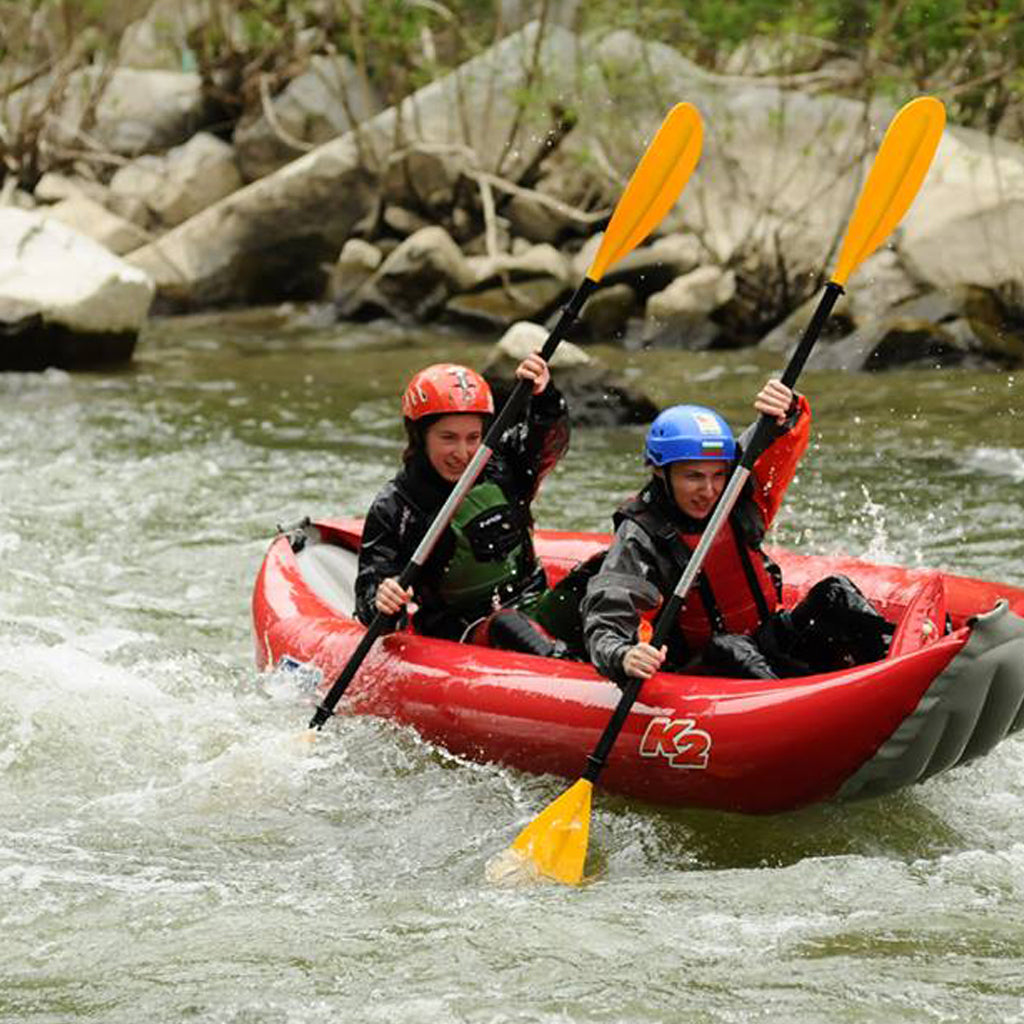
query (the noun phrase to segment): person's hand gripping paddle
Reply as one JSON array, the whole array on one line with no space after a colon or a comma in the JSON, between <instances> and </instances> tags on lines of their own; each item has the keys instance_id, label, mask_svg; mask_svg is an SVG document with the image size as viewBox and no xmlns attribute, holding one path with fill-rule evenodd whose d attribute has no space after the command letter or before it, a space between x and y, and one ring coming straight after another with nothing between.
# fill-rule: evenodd
<instances>
[{"instance_id":1,"label":"person's hand gripping paddle","mask_svg":"<svg viewBox=\"0 0 1024 1024\"><path fill-rule=\"evenodd\" d=\"M662 220L677 199L695 167L701 151L703 132L701 119L696 107L682 102L670 110L639 163L615 209L593 263L568 303L540 353L547 362L610 266L638 246ZM397 580L406 591L415 583L424 564L488 461L497 442L522 413L532 389L532 382L520 379L480 445ZM377 638L393 626L394 618L378 613L313 715L308 728L318 731L327 721Z\"/></svg>"},{"instance_id":2,"label":"person's hand gripping paddle","mask_svg":"<svg viewBox=\"0 0 1024 1024\"><path fill-rule=\"evenodd\" d=\"M850 274L890 235L913 201L930 166L945 124L944 106L935 98L921 96L904 106L890 124L854 210L833 275L812 318L782 375L782 382L792 388ZM592 790L642 686L642 679L630 679L593 753L589 755L582 777L535 818L516 838L496 873L507 874L525 867L561 883L580 884L588 846ZM659 649L665 642L718 530L727 518L752 469L753 454L760 449L773 419L762 413L746 453L736 467L672 595L661 612L650 644Z\"/></svg>"}]
</instances>

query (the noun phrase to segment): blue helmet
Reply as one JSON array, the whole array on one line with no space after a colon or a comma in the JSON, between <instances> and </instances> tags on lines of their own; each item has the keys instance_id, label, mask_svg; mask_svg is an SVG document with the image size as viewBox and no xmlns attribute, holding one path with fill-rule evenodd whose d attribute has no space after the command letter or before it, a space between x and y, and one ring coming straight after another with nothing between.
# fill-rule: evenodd
<instances>
[{"instance_id":1,"label":"blue helmet","mask_svg":"<svg viewBox=\"0 0 1024 1024\"><path fill-rule=\"evenodd\" d=\"M645 457L648 462L658 467L678 461L706 459L732 460L736 453L736 445L731 429L722 417L712 409L694 405L681 405L668 408L658 415L649 429L645 445Z\"/></svg>"}]
</instances>

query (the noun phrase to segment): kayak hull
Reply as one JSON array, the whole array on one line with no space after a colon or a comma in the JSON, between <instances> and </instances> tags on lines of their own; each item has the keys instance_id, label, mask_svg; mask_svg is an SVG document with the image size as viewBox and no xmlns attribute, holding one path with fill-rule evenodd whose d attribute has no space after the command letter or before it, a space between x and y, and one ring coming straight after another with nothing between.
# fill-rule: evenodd
<instances>
[{"instance_id":1,"label":"kayak hull","mask_svg":"<svg viewBox=\"0 0 1024 1024\"><path fill-rule=\"evenodd\" d=\"M783 601L791 605L818 579L835 571L850 575L888 618L901 621L892 655L884 661L798 679L763 681L661 673L644 685L600 776L602 788L652 803L770 814L828 800L877 796L919 781L984 753L1022 725L1024 698L1024 589L946 574L773 551L788 581ZM542 658L420 636L404 631L381 637L368 655L335 712L378 715L415 729L425 740L472 759L502 763L524 771L579 778L621 694L588 664ZM328 520L308 529L298 553L284 535L272 542L252 594L257 663L260 667L307 666L324 693L345 664L366 630L351 615L351 592L360 523ZM536 547L552 581L609 541L607 536L537 531ZM954 628L946 634L934 619L947 614Z\"/></svg>"}]
</instances>

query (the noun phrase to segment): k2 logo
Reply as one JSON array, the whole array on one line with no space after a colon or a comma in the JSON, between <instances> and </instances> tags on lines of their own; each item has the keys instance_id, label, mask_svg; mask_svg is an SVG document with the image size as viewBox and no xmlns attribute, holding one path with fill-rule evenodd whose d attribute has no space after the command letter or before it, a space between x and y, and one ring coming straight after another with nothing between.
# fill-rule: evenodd
<instances>
[{"instance_id":1,"label":"k2 logo","mask_svg":"<svg viewBox=\"0 0 1024 1024\"><path fill-rule=\"evenodd\" d=\"M666 717L656 717L650 721L640 742L639 752L642 757L666 757L671 767L679 769L702 769L707 767L712 741L710 734L696 727L694 719L673 719Z\"/></svg>"}]
</instances>

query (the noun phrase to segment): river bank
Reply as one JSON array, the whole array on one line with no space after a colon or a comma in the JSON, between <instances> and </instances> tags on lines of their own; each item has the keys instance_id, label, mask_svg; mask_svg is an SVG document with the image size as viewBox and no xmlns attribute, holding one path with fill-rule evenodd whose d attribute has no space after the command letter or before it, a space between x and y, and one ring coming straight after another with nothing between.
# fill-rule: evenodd
<instances>
[{"instance_id":1,"label":"river bank","mask_svg":"<svg viewBox=\"0 0 1024 1024\"><path fill-rule=\"evenodd\" d=\"M582 276L599 232L641 152L669 107L683 98L697 105L708 127L700 166L691 185L654 240L609 274L583 313L580 340L719 351L778 342L797 331L828 272L864 173L898 103L872 90L854 97L842 75L814 86L775 75L709 70L659 38L612 24L582 32L541 18L497 39L387 103L355 103L365 75L333 82L323 69L298 71L275 99L263 78L259 113L218 122L210 110L210 85L198 71L120 64L74 71L86 100L70 89L56 123L76 122L103 142L99 171L32 168L6 177L2 202L21 209L0 212L10 250L0 261L13 265L0 301L3 332L30 347L39 321L93 334L140 326L139 300L155 294L153 310L169 312L292 300L330 300L340 318L357 321L383 315L400 322L445 322L496 333L521 320L549 321ZM1015 369L1024 362L1021 241L1011 229L1024 198L1024 157L1018 143L951 122L923 190L891 246L867 261L833 321L831 363L844 369L959 366ZM44 115L56 83L41 74L11 83L5 106L29 122L46 121L41 152L59 146ZM95 260L63 236L69 230L99 241L122 259L86 300L66 294L79 266ZM254 164L250 146L256 120L276 142L291 140L270 163ZM310 138L297 141L280 120L296 105ZM46 259L35 255L28 241L52 235ZM319 83L320 91L299 104L304 75ZM55 268L53 250L70 250Z\"/></svg>"}]
</instances>

